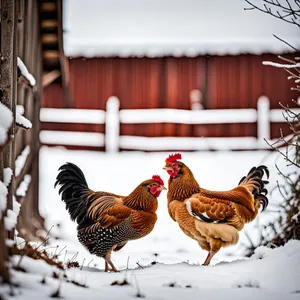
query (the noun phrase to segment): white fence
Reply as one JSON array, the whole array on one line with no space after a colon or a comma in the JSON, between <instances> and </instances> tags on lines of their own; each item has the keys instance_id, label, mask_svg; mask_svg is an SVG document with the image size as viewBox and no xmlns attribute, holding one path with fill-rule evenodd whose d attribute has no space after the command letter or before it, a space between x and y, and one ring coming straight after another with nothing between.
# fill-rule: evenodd
<instances>
[{"instance_id":1,"label":"white fence","mask_svg":"<svg viewBox=\"0 0 300 300\"><path fill-rule=\"evenodd\" d=\"M268 147L264 139L270 140L271 123L285 122L282 109L274 109L270 110L270 103L268 97L262 96L258 100L257 109L232 109L196 110L162 109L127 109L119 110L120 103L118 98L114 97L110 97L107 102L106 111L100 110L66 109L41 108L40 118L42 122L100 124L105 124L105 134L100 133L60 131L55 131L43 130L40 134L41 144L92 146L105 147L107 152L116 152L120 149L128 149L146 151L183 150L221 150L264 149ZM257 123L257 137L220 137L216 138L206 137L154 137L132 136L124 136L120 135L120 128L121 124L153 124L155 123L173 123L197 125L216 124L230 124L253 123ZM295 109L295 113L300 113L300 109Z\"/></svg>"}]
</instances>

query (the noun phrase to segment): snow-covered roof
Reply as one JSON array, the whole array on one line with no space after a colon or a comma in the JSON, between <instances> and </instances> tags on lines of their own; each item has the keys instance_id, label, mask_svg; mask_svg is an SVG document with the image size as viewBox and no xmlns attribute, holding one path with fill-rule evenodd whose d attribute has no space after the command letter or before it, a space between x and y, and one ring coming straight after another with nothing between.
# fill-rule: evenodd
<instances>
[{"instance_id":1,"label":"snow-covered roof","mask_svg":"<svg viewBox=\"0 0 300 300\"><path fill-rule=\"evenodd\" d=\"M300 31L298 27L255 10L245 11L244 8L250 6L243 0L145 0L65 0L65 18L64 22L65 32L65 51L67 56L101 57L116 56L124 57L135 56L159 57L164 56L186 56L190 57L205 54L217 55L249 53L257 54L266 53L276 53L291 52L291 48L273 36L274 33L296 47L300 48Z\"/></svg>"}]
</instances>

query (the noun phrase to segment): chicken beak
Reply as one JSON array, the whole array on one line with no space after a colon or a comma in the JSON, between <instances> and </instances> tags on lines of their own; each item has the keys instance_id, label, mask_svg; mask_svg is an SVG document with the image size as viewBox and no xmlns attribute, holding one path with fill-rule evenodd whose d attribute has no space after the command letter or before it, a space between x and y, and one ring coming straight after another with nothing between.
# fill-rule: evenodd
<instances>
[{"instance_id":1,"label":"chicken beak","mask_svg":"<svg viewBox=\"0 0 300 300\"><path fill-rule=\"evenodd\" d=\"M163 170L169 171L173 171L173 169L174 168L170 167L165 166L164 168L163 166Z\"/></svg>"},{"instance_id":2,"label":"chicken beak","mask_svg":"<svg viewBox=\"0 0 300 300\"><path fill-rule=\"evenodd\" d=\"M165 190L167 190L167 188L161 185L158 189L162 191Z\"/></svg>"}]
</instances>

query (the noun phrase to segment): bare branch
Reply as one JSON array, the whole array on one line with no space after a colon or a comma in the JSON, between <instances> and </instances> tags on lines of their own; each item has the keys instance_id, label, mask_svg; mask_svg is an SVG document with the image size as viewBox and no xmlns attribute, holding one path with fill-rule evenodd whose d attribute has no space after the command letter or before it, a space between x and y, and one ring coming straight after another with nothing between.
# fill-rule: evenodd
<instances>
[{"instance_id":1,"label":"bare branch","mask_svg":"<svg viewBox=\"0 0 300 300\"><path fill-rule=\"evenodd\" d=\"M281 38L274 34L272 35L280 41L284 43L293 49L293 50L298 51L300 50L298 49L297 48L293 46L289 43Z\"/></svg>"}]
</instances>

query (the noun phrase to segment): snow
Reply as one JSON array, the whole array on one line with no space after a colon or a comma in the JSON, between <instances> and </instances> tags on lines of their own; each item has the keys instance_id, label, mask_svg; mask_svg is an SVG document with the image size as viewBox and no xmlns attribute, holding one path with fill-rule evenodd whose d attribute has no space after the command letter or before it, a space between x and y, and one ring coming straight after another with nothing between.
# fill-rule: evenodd
<instances>
[{"instance_id":1,"label":"snow","mask_svg":"<svg viewBox=\"0 0 300 300\"><path fill-rule=\"evenodd\" d=\"M17 219L19 215L20 211L21 205L16 199L14 195L13 198L13 209L8 209L5 217L4 220L5 229L9 231L16 227L17 223Z\"/></svg>"},{"instance_id":2,"label":"snow","mask_svg":"<svg viewBox=\"0 0 300 300\"><path fill-rule=\"evenodd\" d=\"M17 158L15 162L15 176L19 176L26 162L27 158L30 153L30 147L31 146L27 145L22 152Z\"/></svg>"},{"instance_id":3,"label":"snow","mask_svg":"<svg viewBox=\"0 0 300 300\"><path fill-rule=\"evenodd\" d=\"M13 196L13 209L14 213L18 216L20 212L21 204L17 201L15 196Z\"/></svg>"},{"instance_id":4,"label":"snow","mask_svg":"<svg viewBox=\"0 0 300 300\"><path fill-rule=\"evenodd\" d=\"M300 263L300 241L290 241L283 247L271 250L267 248L259 250L265 256L257 258L255 254L250 260L235 260L230 263L223 262L211 267L207 267L182 263L170 265L161 263L142 269L129 270L127 274L127 280L131 284L126 286L111 286L114 281L123 281L126 275L124 271L119 274L107 274L92 267L86 267L82 270L78 269L73 269L66 272L70 280L75 280L82 284L86 283L87 288L79 287L67 282L58 271L41 261L37 261L26 257L19 264L19 258L15 257L14 264L18 264L25 269L27 273L13 271L13 279L21 285L14 289L15 296L7 298L25 300L46 299L60 287L60 294L65 299L95 299L100 295L108 300L125 299L123 300L135 299L138 290L147 299L155 300L208 299L242 300L262 299L266 300L281 299L298 299L300 275L299 269L297 267ZM53 278L54 270L61 276L58 280ZM2 287L0 291L7 294L10 289ZM283 277L282 270L288 270ZM45 284L41 284L41 279L45 279Z\"/></svg>"},{"instance_id":5,"label":"snow","mask_svg":"<svg viewBox=\"0 0 300 300\"><path fill-rule=\"evenodd\" d=\"M40 212L46 219L47 228L54 226L50 233L61 238L52 245L67 246L71 256L79 250L78 261L82 262L85 257L87 264L92 258L99 268L103 268L103 261L91 255L78 243L76 233L76 224L70 221L63 202L58 195L58 189L53 189L53 184L58 173L58 168L67 161L75 163L82 168L90 188L94 190L105 190L120 194L129 194L140 182L158 173L166 183L168 177L162 169L165 159L169 153L156 153L124 152L117 154L109 154L102 152L90 152L65 150L61 148L54 148L42 147L40 154ZM125 268L128 255L130 258L129 267L136 267L136 261L143 265L151 263L154 258L154 253L159 253L158 261L165 263L176 263L188 260L192 263L203 263L206 253L197 247L197 243L186 237L168 215L167 208L166 192L162 192L159 200L158 221L153 232L142 240L131 242L119 252L113 255L113 259L118 267ZM241 177L247 173L253 165L266 164L270 169L271 174L269 192L276 186L276 181L282 182L274 165L275 160L284 173L285 167L285 162L280 160L278 154L267 151L241 152L222 151L218 152L204 152L183 153L183 161L192 167L196 177L202 186L209 189L220 190L230 189L237 185ZM262 213L256 221L246 225L246 231L250 231L255 241L261 226L272 219L275 215L271 211L276 209L280 197L279 193L272 192L270 196L270 205L266 211ZM242 230L239 247L233 247L222 250L214 259L214 263L220 262L225 257L226 261L231 258L226 255L230 253L241 253L241 243L247 243L247 239Z\"/></svg>"},{"instance_id":6,"label":"snow","mask_svg":"<svg viewBox=\"0 0 300 300\"><path fill-rule=\"evenodd\" d=\"M274 191L269 194L270 205L266 211L260 214L257 220L247 225L241 233L238 245L223 249L213 258L212 266L206 267L201 266L207 253L199 248L196 242L188 238L170 218L167 211L166 191L159 196L158 220L153 231L145 238L130 242L120 251L113 254L112 259L122 273L103 273L104 261L88 253L84 247L79 244L76 234L76 224L70 220L63 203L53 185L60 166L67 161L75 163L82 168L91 189L111 191L120 194L128 194L143 180L157 173L167 182L168 175L162 170L165 159L169 153L156 153L124 152L116 154L109 154L102 152L74 151L57 148L42 147L40 154L40 210L45 219L47 228L53 227L50 232L50 244L43 247L39 242L35 243L42 250L47 250L49 254L58 255L61 261L67 261L74 257L82 267L66 271L68 279L87 284L88 288L79 287L67 282L62 272L41 261L36 261L24 256L21 262L19 257L13 257L13 265L21 265L28 273L12 271L14 282L19 283L19 287L14 288L15 297L8 297L9 287L0 287L0 294L10 299L27 300L46 299L60 287L60 294L66 299L95 299L99 297L106 299L135 299L138 285L141 293L150 300L213 299L249 300L256 299L299 299L300 266L300 241L291 241L283 247L272 249L265 247L259 247L250 259L244 258L242 244L247 244L246 231L256 243L259 236L259 229L268 222L274 219L274 207L280 203L279 193ZM235 187L239 180L253 165L264 164L270 168L270 192L276 185L276 181L281 182L274 165L274 161L285 172L285 163L278 154L266 151L238 152L204 152L182 153L183 161L190 166L201 185L207 189L224 190ZM131 284L127 286L110 286L113 281L121 281L126 277ZM16 242L19 248L24 245L24 241L17 237ZM59 279L53 278L53 271L60 275ZM125 271L128 257L130 270ZM46 284L39 283L45 278Z\"/></svg>"},{"instance_id":7,"label":"snow","mask_svg":"<svg viewBox=\"0 0 300 300\"><path fill-rule=\"evenodd\" d=\"M102 147L105 145L104 140L104 134L91 132L82 132L62 131L58 131L44 130L40 132L40 140L42 144L55 145L68 145L89 146Z\"/></svg>"},{"instance_id":8,"label":"snow","mask_svg":"<svg viewBox=\"0 0 300 300\"><path fill-rule=\"evenodd\" d=\"M298 68L300 67L300 63L288 64L284 64L268 61L262 61L263 65L266 65L275 67L280 68L284 68L289 69Z\"/></svg>"},{"instance_id":9,"label":"snow","mask_svg":"<svg viewBox=\"0 0 300 300\"><path fill-rule=\"evenodd\" d=\"M252 123L257 121L257 109L222 109L200 110L194 110L172 109L163 108L161 109L125 109L120 111L120 123L137 123L141 124L146 123L169 123L192 124L212 124L235 123Z\"/></svg>"},{"instance_id":10,"label":"snow","mask_svg":"<svg viewBox=\"0 0 300 300\"><path fill-rule=\"evenodd\" d=\"M8 187L12 181L13 176L13 172L12 169L8 167L9 168L4 168L3 173L3 180L4 178L3 183L4 183L6 187Z\"/></svg>"},{"instance_id":11,"label":"snow","mask_svg":"<svg viewBox=\"0 0 300 300\"><path fill-rule=\"evenodd\" d=\"M105 141L106 151L111 153L116 152L114 153L118 152L119 148L120 130L120 118L121 112L119 113L120 102L118 98L114 96L112 96L108 99L106 107L107 111L106 113L105 130Z\"/></svg>"},{"instance_id":12,"label":"snow","mask_svg":"<svg viewBox=\"0 0 300 300\"><path fill-rule=\"evenodd\" d=\"M0 102L0 146L4 144L6 142L7 138L7 133L13 121L13 117L12 113L10 109Z\"/></svg>"},{"instance_id":13,"label":"snow","mask_svg":"<svg viewBox=\"0 0 300 300\"><path fill-rule=\"evenodd\" d=\"M4 225L6 230L9 231L13 229L16 225L17 223L17 219L18 215L12 210L11 209L7 209L6 216L4 218Z\"/></svg>"},{"instance_id":14,"label":"snow","mask_svg":"<svg viewBox=\"0 0 300 300\"><path fill-rule=\"evenodd\" d=\"M18 113L16 113L16 121L17 125L18 125L27 129L33 128L32 127L32 123L26 118L20 114Z\"/></svg>"},{"instance_id":15,"label":"snow","mask_svg":"<svg viewBox=\"0 0 300 300\"><path fill-rule=\"evenodd\" d=\"M269 146L267 144L261 145L256 137L230 137L232 138L224 137L213 138L189 137L155 137L131 136L120 136L120 148L130 150L130 149L144 151L165 151L169 149L183 150L187 151L202 150L228 150L251 149L267 148Z\"/></svg>"},{"instance_id":16,"label":"snow","mask_svg":"<svg viewBox=\"0 0 300 300\"><path fill-rule=\"evenodd\" d=\"M25 197L30 183L31 183L31 175L27 174L24 177L23 181L20 184L16 191L16 196Z\"/></svg>"},{"instance_id":17,"label":"snow","mask_svg":"<svg viewBox=\"0 0 300 300\"><path fill-rule=\"evenodd\" d=\"M44 130L40 132L40 139L43 144L52 145L71 145L105 147L108 152L117 152L119 148L124 149L165 151L170 149L183 150L220 150L265 149L269 147L265 141L265 139L272 143L270 136L271 130L271 122L285 122L284 113L284 109L270 109L269 99L265 96L260 96L257 105L257 109L245 109L203 110L197 111L193 110L171 109L166 108L150 109L119 109L120 100L115 97L110 97L107 102L106 111L100 110L83 110L83 116L80 117L82 110L50 109L44 108L41 113L41 120L45 122L98 123L105 123L105 133L84 132L56 131ZM210 138L202 137L154 137L132 136L120 136L120 124L147 124L162 123L167 123L190 124L205 126L205 124L244 123L256 123L257 127L257 136L241 137ZM300 113L300 109L293 108L293 112L296 114ZM73 118L68 116L73 114ZM101 120L96 119L101 116Z\"/></svg>"},{"instance_id":18,"label":"snow","mask_svg":"<svg viewBox=\"0 0 300 300\"><path fill-rule=\"evenodd\" d=\"M216 55L251 53L256 54L293 52L289 46L275 38L274 34L287 41L295 47L300 49L300 41L299 28L256 10L247 11L243 9L250 6L244 1L240 0L225 1L221 0L213 0L209 1L201 0L154 0L150 1L142 0L112 0L108 1L102 0L87 0L83 2L79 0L67 0L65 5L64 36L64 48L67 56L76 57L82 56L87 57L111 57L115 56L124 57L134 56L139 57L185 56L192 57L205 54Z\"/></svg>"},{"instance_id":19,"label":"snow","mask_svg":"<svg viewBox=\"0 0 300 300\"><path fill-rule=\"evenodd\" d=\"M25 111L25 109L23 105L16 105L16 113L21 114L19 115L23 115Z\"/></svg>"},{"instance_id":20,"label":"snow","mask_svg":"<svg viewBox=\"0 0 300 300\"><path fill-rule=\"evenodd\" d=\"M6 209L7 205L7 201L8 187L10 184L12 179L13 173L11 169L9 168L5 168L3 171L3 181L4 182L0 181L0 220L2 216L2 212Z\"/></svg>"},{"instance_id":21,"label":"snow","mask_svg":"<svg viewBox=\"0 0 300 300\"><path fill-rule=\"evenodd\" d=\"M101 110L83 109L65 109L45 108L40 108L40 120L43 122L47 122L70 123L75 123L96 124L105 124L105 111Z\"/></svg>"},{"instance_id":22,"label":"snow","mask_svg":"<svg viewBox=\"0 0 300 300\"><path fill-rule=\"evenodd\" d=\"M29 72L27 68L21 59L21 58L18 57L17 60L17 65L20 70L22 75L26 78L32 87L36 85L36 81L32 74L30 73Z\"/></svg>"}]
</instances>

